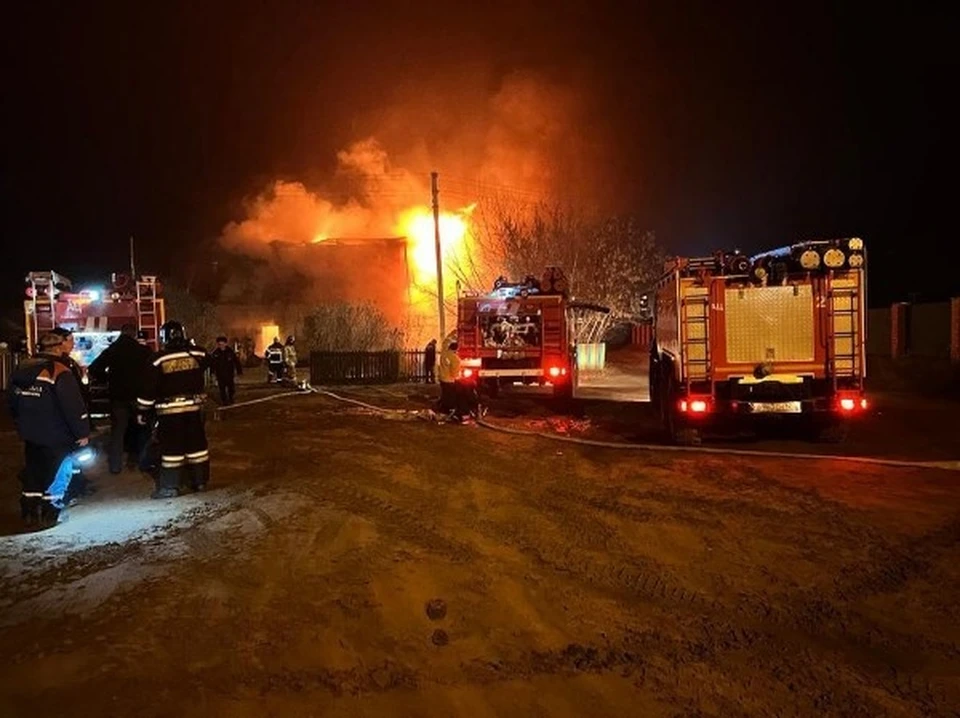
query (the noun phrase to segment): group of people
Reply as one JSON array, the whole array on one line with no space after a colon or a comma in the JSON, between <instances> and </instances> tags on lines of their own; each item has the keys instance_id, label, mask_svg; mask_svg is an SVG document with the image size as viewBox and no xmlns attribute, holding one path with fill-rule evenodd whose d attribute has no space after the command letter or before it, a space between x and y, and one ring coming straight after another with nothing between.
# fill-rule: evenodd
<instances>
[{"instance_id":1,"label":"group of people","mask_svg":"<svg viewBox=\"0 0 960 718\"><path fill-rule=\"evenodd\" d=\"M134 455L141 468L152 472L155 483L154 498L170 498L185 490L204 491L209 480L209 456L203 418L207 368L215 370L222 395L232 401L234 373L241 371L239 362L223 337L218 338L217 347L211 355L191 344L181 323L171 320L160 329L160 349L154 354L132 324L123 327L120 336L88 367L90 376L107 384L110 403L111 429L108 445L108 462L111 473L122 472L125 451ZM25 465L21 473L21 515L28 524L41 528L54 525L76 489L85 458L92 458L89 398L81 370L71 358L72 335L68 330L56 329L39 336L37 355L23 360L10 379L9 407L25 449ZM151 460L149 449L155 437L159 455Z\"/></svg>"},{"instance_id":2,"label":"group of people","mask_svg":"<svg viewBox=\"0 0 960 718\"><path fill-rule=\"evenodd\" d=\"M281 343L280 338L276 337L272 343L266 349L264 354L268 370L267 383L279 383L285 380L295 383L297 382L297 357L294 336L288 336L285 343Z\"/></svg>"}]
</instances>

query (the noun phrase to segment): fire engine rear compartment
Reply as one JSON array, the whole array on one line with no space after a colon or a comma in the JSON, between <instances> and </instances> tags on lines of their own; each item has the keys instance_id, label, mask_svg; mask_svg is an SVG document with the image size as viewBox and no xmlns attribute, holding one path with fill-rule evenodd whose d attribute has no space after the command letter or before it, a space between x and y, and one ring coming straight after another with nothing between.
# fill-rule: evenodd
<instances>
[{"instance_id":1,"label":"fire engine rear compartment","mask_svg":"<svg viewBox=\"0 0 960 718\"><path fill-rule=\"evenodd\" d=\"M676 271L664 277L657 288L657 328L652 360L660 363L651 379L651 398L663 404L662 413L667 426L735 430L770 422L797 422L813 428L852 417L867 404L863 397L864 359L864 290L862 269L790 273L781 284L760 287L745 276Z\"/></svg>"}]
</instances>

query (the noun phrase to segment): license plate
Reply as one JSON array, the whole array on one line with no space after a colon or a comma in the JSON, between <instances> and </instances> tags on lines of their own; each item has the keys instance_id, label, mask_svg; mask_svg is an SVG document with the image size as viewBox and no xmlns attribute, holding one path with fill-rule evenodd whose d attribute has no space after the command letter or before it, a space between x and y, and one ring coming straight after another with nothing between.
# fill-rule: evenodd
<instances>
[{"instance_id":1,"label":"license plate","mask_svg":"<svg viewBox=\"0 0 960 718\"><path fill-rule=\"evenodd\" d=\"M750 403L751 412L756 413L785 413L792 414L801 413L801 403L798 401L792 401L788 402L772 402Z\"/></svg>"}]
</instances>

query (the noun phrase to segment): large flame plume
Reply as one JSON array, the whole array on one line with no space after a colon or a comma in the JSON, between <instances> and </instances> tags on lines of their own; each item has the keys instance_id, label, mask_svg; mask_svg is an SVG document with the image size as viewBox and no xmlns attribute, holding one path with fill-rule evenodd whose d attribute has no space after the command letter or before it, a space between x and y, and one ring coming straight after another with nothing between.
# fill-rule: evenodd
<instances>
[{"instance_id":1,"label":"large flame plume","mask_svg":"<svg viewBox=\"0 0 960 718\"><path fill-rule=\"evenodd\" d=\"M454 267L474 250L477 229L473 210L490 196L506 194L510 199L530 203L590 184L588 154L594 143L584 143L577 133L581 97L571 90L528 75L509 76L495 94L481 101L454 97L441 109L429 92L421 98L403 98L383 109L373 135L338 153L336 169L326 182L309 187L298 181L278 180L246 204L246 218L227 224L220 238L226 248L273 262L285 261L276 250L277 243L307 246L343 239L405 237L407 242L408 299L423 316L436 311L436 263L433 214L430 205L430 170L440 171L441 199L440 232L444 263L444 292L449 305L457 273ZM310 267L298 267L323 284L370 284L369 267L357 266L346 272L341 265L335 271L318 258ZM292 297L291 301L311 301L305 297Z\"/></svg>"}]
</instances>

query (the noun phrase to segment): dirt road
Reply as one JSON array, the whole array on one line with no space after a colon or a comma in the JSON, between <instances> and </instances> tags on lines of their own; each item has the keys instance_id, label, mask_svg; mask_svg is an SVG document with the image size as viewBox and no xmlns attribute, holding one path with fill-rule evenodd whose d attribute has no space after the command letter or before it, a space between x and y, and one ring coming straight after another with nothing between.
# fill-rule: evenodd
<instances>
[{"instance_id":1,"label":"dirt road","mask_svg":"<svg viewBox=\"0 0 960 718\"><path fill-rule=\"evenodd\" d=\"M74 511L70 521L47 534L0 538L0 651L0 716L624 716L955 715L960 702L960 473L862 466L819 460L793 461L620 452L503 435L475 427L438 426L405 414L383 419L321 397L299 397L240 410L210 425L217 489L199 497L149 503L147 483L138 476L102 477L100 494ZM4 467L17 451L9 431L1 437ZM1 499L9 515L14 495L6 481ZM383 389L363 396L403 402Z\"/></svg>"}]
</instances>

